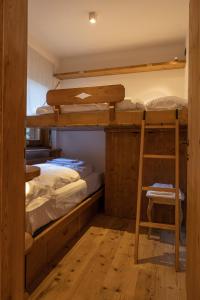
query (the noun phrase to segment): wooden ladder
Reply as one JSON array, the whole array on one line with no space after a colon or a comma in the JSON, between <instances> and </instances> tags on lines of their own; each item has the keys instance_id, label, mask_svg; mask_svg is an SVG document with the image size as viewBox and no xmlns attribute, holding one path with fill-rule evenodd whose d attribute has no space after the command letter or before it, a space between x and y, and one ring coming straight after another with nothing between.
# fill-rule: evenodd
<instances>
[{"instance_id":1,"label":"wooden ladder","mask_svg":"<svg viewBox=\"0 0 200 300\"><path fill-rule=\"evenodd\" d=\"M134 258L136 265L138 262L138 255L139 239L140 227L152 228L156 228L175 231L175 267L177 272L179 269L179 254L180 232L180 212L179 189L179 129L178 110L176 110L175 120L175 124L161 125L146 125L146 112L144 112L141 129L140 153L139 164L138 190L137 199L136 225L135 240L135 245ZM175 207L175 224L168 224L149 222L141 222L141 212L142 192L147 190L156 191L171 192L175 192L175 199L174 203ZM156 159L170 159L175 160L175 188L163 188L148 186L143 186L142 182L143 176L143 158ZM162 155L148 154L144 154L144 145L145 129L161 129L159 128L175 129L175 155Z\"/></svg>"}]
</instances>

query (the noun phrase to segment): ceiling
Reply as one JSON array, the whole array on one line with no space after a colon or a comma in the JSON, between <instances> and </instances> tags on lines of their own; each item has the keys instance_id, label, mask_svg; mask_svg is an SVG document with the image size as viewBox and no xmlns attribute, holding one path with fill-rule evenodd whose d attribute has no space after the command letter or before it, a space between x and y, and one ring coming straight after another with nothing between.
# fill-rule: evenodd
<instances>
[{"instance_id":1,"label":"ceiling","mask_svg":"<svg viewBox=\"0 0 200 300\"><path fill-rule=\"evenodd\" d=\"M57 58L62 58L67 57L127 50L135 48L184 41L186 35L188 20L188 0L92 0L29 0L29 22L29 27L28 31L31 42L48 51ZM96 25L91 25L88 20L88 15L89 11L96 11L98 15Z\"/></svg>"}]
</instances>

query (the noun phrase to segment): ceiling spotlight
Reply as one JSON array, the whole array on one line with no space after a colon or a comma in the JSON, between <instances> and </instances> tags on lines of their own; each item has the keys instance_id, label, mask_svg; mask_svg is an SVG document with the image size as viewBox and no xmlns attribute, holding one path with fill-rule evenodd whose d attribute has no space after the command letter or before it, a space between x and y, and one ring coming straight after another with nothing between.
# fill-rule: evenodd
<instances>
[{"instance_id":1,"label":"ceiling spotlight","mask_svg":"<svg viewBox=\"0 0 200 300\"><path fill-rule=\"evenodd\" d=\"M89 21L91 24L95 24L96 22L96 13L94 12L89 12Z\"/></svg>"}]
</instances>

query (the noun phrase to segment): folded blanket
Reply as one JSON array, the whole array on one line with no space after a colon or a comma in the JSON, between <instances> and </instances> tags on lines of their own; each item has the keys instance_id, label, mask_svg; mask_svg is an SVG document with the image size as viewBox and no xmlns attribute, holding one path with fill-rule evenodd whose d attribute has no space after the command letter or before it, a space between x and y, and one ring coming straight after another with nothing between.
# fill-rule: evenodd
<instances>
[{"instance_id":1,"label":"folded blanket","mask_svg":"<svg viewBox=\"0 0 200 300\"><path fill-rule=\"evenodd\" d=\"M50 164L64 167L72 169L79 173L80 177L83 178L84 178L89 175L93 172L93 167L92 165L87 163L84 161L73 159L62 158L58 158L47 162Z\"/></svg>"},{"instance_id":2,"label":"folded blanket","mask_svg":"<svg viewBox=\"0 0 200 300\"><path fill-rule=\"evenodd\" d=\"M175 199L176 195L174 192L157 191L150 191L152 190L148 191L147 190L146 197L150 198L153 197L157 197L166 198ZM152 187L167 188L173 188L173 185L171 184L164 184L160 183L156 183L152 185ZM179 198L182 202L185 198L184 193L179 189Z\"/></svg>"}]
</instances>

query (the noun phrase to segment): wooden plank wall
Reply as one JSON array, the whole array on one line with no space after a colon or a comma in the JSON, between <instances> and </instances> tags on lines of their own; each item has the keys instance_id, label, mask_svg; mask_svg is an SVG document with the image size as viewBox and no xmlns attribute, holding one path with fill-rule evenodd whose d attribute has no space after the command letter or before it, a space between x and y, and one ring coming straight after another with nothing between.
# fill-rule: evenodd
<instances>
[{"instance_id":1,"label":"wooden plank wall","mask_svg":"<svg viewBox=\"0 0 200 300\"><path fill-rule=\"evenodd\" d=\"M27 21L27 0L2 0L0 3L0 229L0 299L5 300L11 299L16 300L23 299L24 291L24 208L25 203L24 180L24 140L25 98L26 77Z\"/></svg>"},{"instance_id":2,"label":"wooden plank wall","mask_svg":"<svg viewBox=\"0 0 200 300\"><path fill-rule=\"evenodd\" d=\"M136 212L136 205L138 174L138 170L140 138L140 132L138 129L130 128L111 128L106 130L106 158L105 199L105 210L108 215L131 218L135 218ZM174 183L174 162L169 160L153 160L145 159L144 164L144 172L143 181L144 185L150 185L156 182L169 183ZM144 152L150 154L154 153L161 154L174 154L174 131L165 130L163 131L154 130L145 134L145 148ZM185 130L181 130L180 152L180 175L180 187L186 195L187 183L186 185L187 175L187 131ZM156 221L161 221L174 222L174 213L173 208L157 207L155 213L156 217ZM143 218L146 218L147 200L144 193L143 198L142 212Z\"/></svg>"},{"instance_id":3,"label":"wooden plank wall","mask_svg":"<svg viewBox=\"0 0 200 300\"><path fill-rule=\"evenodd\" d=\"M188 175L188 207L187 238L187 270L186 274L187 288L187 300L200 300L200 286L199 282L200 266L200 189L200 114L200 86L199 82L200 74L200 4L199 0L190 0L190 28L189 33L190 37L189 44L189 101L189 150Z\"/></svg>"},{"instance_id":4,"label":"wooden plank wall","mask_svg":"<svg viewBox=\"0 0 200 300\"><path fill-rule=\"evenodd\" d=\"M106 214L114 216L125 217L131 218L135 216L136 206L135 196L137 195L137 186L138 168L139 146L139 135L137 131L133 128L128 129L118 128L114 128L112 129L106 129L106 161L105 184L105 210Z\"/></svg>"}]
</instances>

